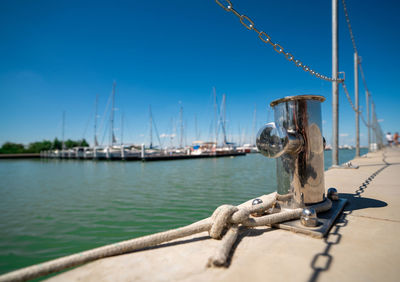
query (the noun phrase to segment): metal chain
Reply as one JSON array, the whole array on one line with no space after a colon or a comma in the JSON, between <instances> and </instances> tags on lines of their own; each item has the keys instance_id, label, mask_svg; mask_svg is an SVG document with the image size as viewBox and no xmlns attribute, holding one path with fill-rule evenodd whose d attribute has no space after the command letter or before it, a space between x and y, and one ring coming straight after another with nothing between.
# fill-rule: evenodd
<instances>
[{"instance_id":1,"label":"metal chain","mask_svg":"<svg viewBox=\"0 0 400 282\"><path fill-rule=\"evenodd\" d=\"M348 14L347 7L345 1L346 0L342 0L343 7L347 24L348 26L349 31L353 46L354 51L358 54L358 53L354 37L352 30L351 24L350 23L350 19Z\"/></svg>"},{"instance_id":2,"label":"metal chain","mask_svg":"<svg viewBox=\"0 0 400 282\"><path fill-rule=\"evenodd\" d=\"M357 112L357 110L352 101L346 86L344 82L341 83L347 98L347 99L351 106L354 112ZM364 117L362 111L358 110L359 115L360 115L363 122L366 127L370 127L369 126Z\"/></svg>"},{"instance_id":3,"label":"metal chain","mask_svg":"<svg viewBox=\"0 0 400 282\"><path fill-rule=\"evenodd\" d=\"M245 28L249 30L253 30L257 33L260 40L267 44L270 44L277 53L284 55L287 60L294 63L297 67L301 68L306 72L310 73L318 78L328 81L336 81L341 82L345 80L341 78L332 78L321 74L315 71L305 64L298 59L296 59L292 54L288 52L284 52L283 47L277 43L272 42L271 38L266 32L258 30L255 26L253 21L247 16L241 14L234 9L231 1L227 0L221 1L226 2L224 6L219 0L215 0L217 4L223 8L226 12L231 12L238 17L241 23Z\"/></svg>"},{"instance_id":4,"label":"metal chain","mask_svg":"<svg viewBox=\"0 0 400 282\"><path fill-rule=\"evenodd\" d=\"M341 82L344 91L346 95L347 99L351 106L354 112L359 112L359 113L361 112L357 110L352 101L348 91L347 88L347 87L343 81L342 84Z\"/></svg>"},{"instance_id":5,"label":"metal chain","mask_svg":"<svg viewBox=\"0 0 400 282\"><path fill-rule=\"evenodd\" d=\"M347 24L351 39L354 51L357 55L358 57L358 51L356 45L356 44L349 17L345 0L342 0L343 7ZM366 91L368 96L370 97L370 95L366 82L366 81L360 59L359 61L358 59L358 65L360 69L362 79L365 90ZM366 122L363 120L366 125L368 126Z\"/></svg>"},{"instance_id":6,"label":"metal chain","mask_svg":"<svg viewBox=\"0 0 400 282\"><path fill-rule=\"evenodd\" d=\"M360 70L363 83L366 93L367 91L368 96L370 96L370 93L366 83L366 79L365 78L363 69L361 63L359 63L359 66Z\"/></svg>"},{"instance_id":7,"label":"metal chain","mask_svg":"<svg viewBox=\"0 0 400 282\"><path fill-rule=\"evenodd\" d=\"M366 127L369 127L368 123L365 119L362 113L360 111L360 115L363 122Z\"/></svg>"},{"instance_id":8,"label":"metal chain","mask_svg":"<svg viewBox=\"0 0 400 282\"><path fill-rule=\"evenodd\" d=\"M357 55L358 57L358 52L354 36L351 25L345 0L342 0L343 7L346 20L351 39L354 51ZM358 65L360 69L363 83L368 96L370 96L370 95L366 82L362 66L360 60L358 60ZM351 100L350 96L344 83L343 81L342 85L346 94L347 98L349 101L354 111L357 112ZM362 120L366 127L370 127L368 123L365 119L361 111L358 111L360 115Z\"/></svg>"}]
</instances>

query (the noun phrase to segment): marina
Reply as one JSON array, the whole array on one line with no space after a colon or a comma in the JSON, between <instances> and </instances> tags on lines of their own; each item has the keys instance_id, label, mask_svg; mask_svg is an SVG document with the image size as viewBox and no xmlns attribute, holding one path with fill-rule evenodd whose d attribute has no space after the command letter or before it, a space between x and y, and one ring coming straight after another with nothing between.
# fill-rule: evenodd
<instances>
[{"instance_id":1,"label":"marina","mask_svg":"<svg viewBox=\"0 0 400 282\"><path fill-rule=\"evenodd\" d=\"M205 268L208 258L219 245L221 241L209 239L209 234L205 232L147 250L100 260L57 276L49 281L74 281L81 280L90 281L103 280L108 281L115 280L126 281L132 279L138 281L147 281L150 275L154 281L168 280L201 281L238 281L246 278L255 281L263 281L267 278L277 281L376 281L397 281L399 273L398 269L400 244L398 238L400 231L398 177L400 170L400 151L396 149L388 149L382 152L370 153L365 157L351 160L360 167L356 170L346 170L330 169L325 174L327 186L340 188L339 196L345 198L349 202L340 218L324 240L317 239L301 234L294 234L288 231L265 227L250 229L243 229L240 234L240 242L234 250L228 268ZM372 176L372 180L367 180Z\"/></svg>"},{"instance_id":2,"label":"marina","mask_svg":"<svg viewBox=\"0 0 400 282\"><path fill-rule=\"evenodd\" d=\"M274 160L266 158L258 154L248 154L244 157L236 158L220 158L192 159L170 162L138 162L88 161L56 159L9 159L0 161L0 177L4 186L9 188L0 190L1 205L0 210L0 273L4 273L38 263L112 243L151 234L186 225L209 216L216 207L223 203L239 204L244 200L275 191L276 187L276 165ZM353 160L356 150L340 150L340 164ZM331 152L325 151L325 169L332 165ZM365 155L368 150L362 149L361 154Z\"/></svg>"},{"instance_id":3,"label":"marina","mask_svg":"<svg viewBox=\"0 0 400 282\"><path fill-rule=\"evenodd\" d=\"M400 138L396 116L400 101L393 75L397 70L392 63L398 38L392 35L399 24L398 2L360 4L350 0L312 1L307 5L294 1L288 3L257 1L250 3L222 0L174 3L140 1L107 3L68 3L39 0L40 3L0 3L0 16L8 25L0 34L5 41L0 77L0 92L7 93L1 112L0 168L0 282L40 280L53 281L337 281L398 281L400 274L400 196L398 181L400 170ZM386 42L384 52L379 52L382 42Z\"/></svg>"},{"instance_id":4,"label":"marina","mask_svg":"<svg viewBox=\"0 0 400 282\"><path fill-rule=\"evenodd\" d=\"M99 152L95 149L86 150L86 148L81 148L51 152L41 152L39 156L42 158L57 159L66 159L89 160L110 160L115 161L119 160L130 161L154 161L171 160L192 159L207 158L228 157L243 156L247 153L236 150L230 150L232 149L211 152L193 153L189 147L185 153L173 151L169 151L151 150L151 153L147 153L143 145L142 150L138 152L122 149L111 149L107 148Z\"/></svg>"}]
</instances>

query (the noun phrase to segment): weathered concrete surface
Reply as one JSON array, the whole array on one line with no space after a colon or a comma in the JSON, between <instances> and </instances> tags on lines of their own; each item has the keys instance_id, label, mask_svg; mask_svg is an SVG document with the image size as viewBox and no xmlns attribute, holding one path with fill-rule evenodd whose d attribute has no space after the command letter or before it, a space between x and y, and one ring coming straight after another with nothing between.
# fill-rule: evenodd
<instances>
[{"instance_id":1,"label":"weathered concrete surface","mask_svg":"<svg viewBox=\"0 0 400 282\"><path fill-rule=\"evenodd\" d=\"M371 153L367 156L353 160L353 164L359 165L360 169L333 169L326 171L326 187L336 187L340 193L350 201L343 214L325 240L316 239L303 235L267 227L243 231L234 251L228 268L207 268L206 263L220 241L209 239L207 232L148 250L99 260L64 273L51 279L55 281L72 281L76 280L91 281L220 281L380 281L400 281L400 184L400 149L386 149L385 152ZM359 198L355 193L368 177L381 168L385 168L360 192Z\"/></svg>"}]
</instances>

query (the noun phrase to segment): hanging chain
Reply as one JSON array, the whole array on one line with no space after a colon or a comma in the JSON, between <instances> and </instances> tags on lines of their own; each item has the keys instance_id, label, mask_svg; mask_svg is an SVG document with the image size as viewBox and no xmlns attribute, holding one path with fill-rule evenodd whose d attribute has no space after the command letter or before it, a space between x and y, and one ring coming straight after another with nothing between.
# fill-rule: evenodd
<instances>
[{"instance_id":1,"label":"hanging chain","mask_svg":"<svg viewBox=\"0 0 400 282\"><path fill-rule=\"evenodd\" d=\"M367 86L365 77L363 69L361 63L359 63L359 66L360 70L363 83L365 90L366 91L368 96L370 96L369 90Z\"/></svg>"},{"instance_id":2,"label":"hanging chain","mask_svg":"<svg viewBox=\"0 0 400 282\"><path fill-rule=\"evenodd\" d=\"M358 54L358 51L356 45L355 40L352 29L350 22L350 19L348 14L347 7L345 1L346 0L342 0L343 7L345 15L346 20L348 27L351 39L354 51L354 52Z\"/></svg>"},{"instance_id":3,"label":"hanging chain","mask_svg":"<svg viewBox=\"0 0 400 282\"><path fill-rule=\"evenodd\" d=\"M351 106L354 112L358 112L360 113L354 105L352 101L348 91L347 88L347 87L343 81L342 84L341 82L344 91L346 95L347 99Z\"/></svg>"},{"instance_id":4,"label":"hanging chain","mask_svg":"<svg viewBox=\"0 0 400 282\"><path fill-rule=\"evenodd\" d=\"M354 51L357 55L358 56L358 51L357 49L355 40L351 25L345 0L342 0L343 7L347 24L351 39ZM360 69L362 79L365 90L366 91L368 96L370 96L370 94L367 86L365 77L361 62L359 59L360 58L356 58L358 59L358 65Z\"/></svg>"},{"instance_id":5,"label":"hanging chain","mask_svg":"<svg viewBox=\"0 0 400 282\"><path fill-rule=\"evenodd\" d=\"M369 127L368 123L365 119L362 113L360 113L361 118L363 122L366 127Z\"/></svg>"},{"instance_id":6,"label":"hanging chain","mask_svg":"<svg viewBox=\"0 0 400 282\"><path fill-rule=\"evenodd\" d=\"M272 42L271 38L266 32L258 30L255 26L253 21L246 15L242 15L233 8L231 1L227 0L222 1L215 0L217 4L223 8L226 12L231 12L238 17L241 23L245 28L249 30L253 30L257 33L260 40L267 44L270 44L277 53L284 55L287 60L294 63L297 67L301 68L306 72L310 73L318 78L328 81L335 81L342 82L345 80L341 78L332 78L321 74L315 71L305 64L298 59L296 59L292 54L288 52L284 52L283 47L277 43ZM225 5L220 2L227 2Z\"/></svg>"},{"instance_id":7,"label":"hanging chain","mask_svg":"<svg viewBox=\"0 0 400 282\"><path fill-rule=\"evenodd\" d=\"M348 89L347 91L347 87L344 82L344 81L341 83L344 91L346 95L347 99L351 106L354 112L358 112L361 117L362 120L366 127L369 127L368 122L367 123L363 115L362 111L358 110L357 109L354 105L349 94Z\"/></svg>"},{"instance_id":8,"label":"hanging chain","mask_svg":"<svg viewBox=\"0 0 400 282\"><path fill-rule=\"evenodd\" d=\"M351 25L345 0L342 0L343 7L346 20L348 28L352 43L354 51L357 55L358 57L358 52L354 36ZM363 83L368 96L370 97L370 95L366 82L362 66L360 60L357 58L358 65L360 69ZM354 111L357 112L351 100L350 96L344 83L344 81L342 84L347 97ZM365 126L369 127L368 123L365 119L361 111L359 111L362 120L365 125Z\"/></svg>"}]
</instances>

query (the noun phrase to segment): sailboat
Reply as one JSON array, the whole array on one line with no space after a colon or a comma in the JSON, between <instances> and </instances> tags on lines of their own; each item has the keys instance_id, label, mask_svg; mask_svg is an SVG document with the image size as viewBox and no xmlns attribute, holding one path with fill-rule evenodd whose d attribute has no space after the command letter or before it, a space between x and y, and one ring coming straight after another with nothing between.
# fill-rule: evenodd
<instances>
[{"instance_id":1,"label":"sailboat","mask_svg":"<svg viewBox=\"0 0 400 282\"><path fill-rule=\"evenodd\" d=\"M104 147L98 145L96 127L95 125L95 131L94 149L93 158L98 159L111 159L119 157L120 159L121 155L121 154L120 150L116 150L118 149L113 147L116 142L116 140L114 132L114 119L115 99L115 95L116 83L114 80L111 97L112 105L111 103L110 124L110 141L108 145ZM96 118L95 120L95 124L96 124Z\"/></svg>"}]
</instances>

